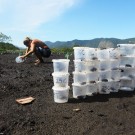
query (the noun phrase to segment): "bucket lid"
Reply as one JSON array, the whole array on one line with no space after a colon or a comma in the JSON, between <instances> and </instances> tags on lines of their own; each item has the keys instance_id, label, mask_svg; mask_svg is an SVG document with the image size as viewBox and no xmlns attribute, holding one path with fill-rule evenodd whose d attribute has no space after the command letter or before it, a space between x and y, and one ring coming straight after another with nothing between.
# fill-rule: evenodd
<instances>
[{"instance_id":1,"label":"bucket lid","mask_svg":"<svg viewBox=\"0 0 135 135\"><path fill-rule=\"evenodd\" d=\"M131 46L135 46L135 44L117 44L118 47L126 47L127 45L127 47Z\"/></svg>"},{"instance_id":2,"label":"bucket lid","mask_svg":"<svg viewBox=\"0 0 135 135\"><path fill-rule=\"evenodd\" d=\"M110 62L120 62L120 59L110 59Z\"/></svg>"},{"instance_id":3,"label":"bucket lid","mask_svg":"<svg viewBox=\"0 0 135 135\"><path fill-rule=\"evenodd\" d=\"M69 62L71 60L67 59L53 59L52 62Z\"/></svg>"},{"instance_id":4,"label":"bucket lid","mask_svg":"<svg viewBox=\"0 0 135 135\"><path fill-rule=\"evenodd\" d=\"M71 73L74 74L82 74L86 75L87 72L78 72L74 71L74 72Z\"/></svg>"},{"instance_id":5,"label":"bucket lid","mask_svg":"<svg viewBox=\"0 0 135 135\"><path fill-rule=\"evenodd\" d=\"M129 87L121 87L120 90L127 91L133 91L133 89Z\"/></svg>"},{"instance_id":6,"label":"bucket lid","mask_svg":"<svg viewBox=\"0 0 135 135\"><path fill-rule=\"evenodd\" d=\"M56 72L54 72L53 71L52 76L66 76L70 74L68 73Z\"/></svg>"},{"instance_id":7,"label":"bucket lid","mask_svg":"<svg viewBox=\"0 0 135 135\"><path fill-rule=\"evenodd\" d=\"M83 84L77 83L72 83L72 86L87 86L87 83Z\"/></svg>"},{"instance_id":8,"label":"bucket lid","mask_svg":"<svg viewBox=\"0 0 135 135\"><path fill-rule=\"evenodd\" d=\"M72 61L76 62L80 62L85 63L86 61L80 59L76 59Z\"/></svg>"},{"instance_id":9,"label":"bucket lid","mask_svg":"<svg viewBox=\"0 0 135 135\"><path fill-rule=\"evenodd\" d=\"M59 87L53 86L52 89L58 91L69 90L70 88L70 86L64 87Z\"/></svg>"},{"instance_id":10,"label":"bucket lid","mask_svg":"<svg viewBox=\"0 0 135 135\"><path fill-rule=\"evenodd\" d=\"M86 49L90 47L88 47L73 47L73 49Z\"/></svg>"}]
</instances>

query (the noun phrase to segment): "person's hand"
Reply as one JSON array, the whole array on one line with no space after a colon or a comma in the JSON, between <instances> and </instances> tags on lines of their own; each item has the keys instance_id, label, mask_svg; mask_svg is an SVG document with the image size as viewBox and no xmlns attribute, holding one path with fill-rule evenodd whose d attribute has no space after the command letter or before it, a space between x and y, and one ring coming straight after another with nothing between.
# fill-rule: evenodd
<instances>
[{"instance_id":1,"label":"person's hand","mask_svg":"<svg viewBox=\"0 0 135 135\"><path fill-rule=\"evenodd\" d=\"M18 56L22 59L26 58L25 57L24 54L23 56Z\"/></svg>"}]
</instances>

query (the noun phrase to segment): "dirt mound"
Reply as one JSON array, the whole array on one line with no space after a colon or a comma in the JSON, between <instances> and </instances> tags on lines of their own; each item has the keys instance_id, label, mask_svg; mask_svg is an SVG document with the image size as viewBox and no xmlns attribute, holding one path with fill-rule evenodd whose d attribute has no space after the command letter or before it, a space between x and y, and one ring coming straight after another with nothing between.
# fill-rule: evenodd
<instances>
[{"instance_id":1,"label":"dirt mound","mask_svg":"<svg viewBox=\"0 0 135 135\"><path fill-rule=\"evenodd\" d=\"M36 67L33 62L35 58L34 56L27 59L25 63L19 64L15 63L16 54L6 54L4 55L0 55L0 135L135 135L135 123L134 119L135 115L135 92L120 92L107 95L96 95L92 97L88 97L82 100L77 100L72 98L72 89L70 90L69 97L69 102L64 104L58 104L54 103L53 98L53 90L52 92L53 80L51 74L53 71L52 59L57 58L63 58L63 55L54 55L49 58L44 60L47 62ZM16 102L16 99L31 96L36 99L32 103L24 105L21 105ZM73 64L72 57L69 67L70 78L69 79L69 84L71 87L72 81L72 72L74 69ZM78 110L80 111L73 111Z\"/></svg>"}]
</instances>

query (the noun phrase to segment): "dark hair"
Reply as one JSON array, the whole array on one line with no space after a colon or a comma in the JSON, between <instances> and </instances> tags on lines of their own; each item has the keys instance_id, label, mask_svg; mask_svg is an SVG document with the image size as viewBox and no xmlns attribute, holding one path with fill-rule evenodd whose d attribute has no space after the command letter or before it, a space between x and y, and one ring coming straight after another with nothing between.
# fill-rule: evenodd
<instances>
[{"instance_id":1,"label":"dark hair","mask_svg":"<svg viewBox=\"0 0 135 135\"><path fill-rule=\"evenodd\" d=\"M23 40L24 45L26 45L27 46L31 40L29 37L26 37L24 41Z\"/></svg>"}]
</instances>

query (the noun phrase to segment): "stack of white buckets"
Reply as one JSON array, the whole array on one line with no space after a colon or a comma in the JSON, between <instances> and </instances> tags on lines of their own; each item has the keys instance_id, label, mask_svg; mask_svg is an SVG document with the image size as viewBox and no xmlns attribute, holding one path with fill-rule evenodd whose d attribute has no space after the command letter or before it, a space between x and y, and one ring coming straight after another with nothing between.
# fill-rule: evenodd
<instances>
[{"instance_id":1,"label":"stack of white buckets","mask_svg":"<svg viewBox=\"0 0 135 135\"><path fill-rule=\"evenodd\" d=\"M74 63L75 71L73 73L73 85L72 83L73 91L73 97L76 98L80 98L78 97L85 98L86 96L87 95L92 95L93 93L97 93L98 89L97 80L98 82L98 76L99 64L99 60L97 60L97 55L96 50L95 48L83 47L74 47L74 59L75 57Z\"/></svg>"},{"instance_id":2,"label":"stack of white buckets","mask_svg":"<svg viewBox=\"0 0 135 135\"><path fill-rule=\"evenodd\" d=\"M120 84L120 90L127 91L133 91L135 87L135 44L119 44L117 45L119 50L119 51L121 55L120 64L121 73Z\"/></svg>"},{"instance_id":3,"label":"stack of white buckets","mask_svg":"<svg viewBox=\"0 0 135 135\"><path fill-rule=\"evenodd\" d=\"M120 54L117 48L111 48L107 49L101 50L99 48L97 51L97 56L100 62L99 71L99 76L98 89L98 93L101 94L109 94L111 92L118 92L118 90L120 86L120 73L121 73L119 69L120 55Z\"/></svg>"},{"instance_id":4,"label":"stack of white buckets","mask_svg":"<svg viewBox=\"0 0 135 135\"><path fill-rule=\"evenodd\" d=\"M93 93L108 94L111 92L118 92L118 90L120 87L120 73L121 73L119 69L120 55L120 54L117 48L116 49L112 48L101 50L96 48L82 47L74 47L74 59L75 57L74 64L75 70L73 73L73 81L74 81L72 85L73 87L73 97L76 98L81 97L85 98L87 94L89 96L95 94Z\"/></svg>"},{"instance_id":5,"label":"stack of white buckets","mask_svg":"<svg viewBox=\"0 0 135 135\"><path fill-rule=\"evenodd\" d=\"M73 94L73 98L85 98L87 95L90 96L97 93L102 94L108 94L111 92L118 92L118 90L129 91L133 91L135 87L135 44L117 44L118 48L112 48L104 49L102 50L97 48L81 47L74 47L74 65L73 80L72 86ZM68 71L69 65L69 60L67 59L54 59L53 62L54 73L52 73L53 77L54 85L52 89L53 89L54 93L54 101L58 103L63 103L68 102L68 97L70 88L68 84L69 80L69 75Z\"/></svg>"},{"instance_id":6,"label":"stack of white buckets","mask_svg":"<svg viewBox=\"0 0 135 135\"><path fill-rule=\"evenodd\" d=\"M71 60L65 59L54 59L52 60L53 62L53 66L54 72L52 74L53 78L54 86L52 87L54 95L54 102L59 103L63 103L68 102L69 88L70 90L69 84L68 86L69 80L69 72L68 74L69 62Z\"/></svg>"}]
</instances>

